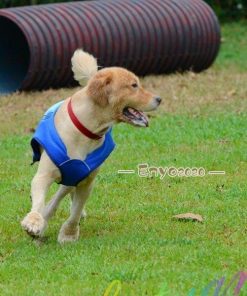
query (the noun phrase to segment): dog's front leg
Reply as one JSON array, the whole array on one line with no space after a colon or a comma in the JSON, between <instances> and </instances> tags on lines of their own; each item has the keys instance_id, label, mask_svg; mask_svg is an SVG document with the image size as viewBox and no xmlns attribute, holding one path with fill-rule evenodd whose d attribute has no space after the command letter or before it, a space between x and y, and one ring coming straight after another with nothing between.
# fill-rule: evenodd
<instances>
[{"instance_id":1,"label":"dog's front leg","mask_svg":"<svg viewBox=\"0 0 247 296\"><path fill-rule=\"evenodd\" d=\"M84 206L92 190L95 177L98 171L98 169L94 171L89 175L89 176L76 187L72 200L71 211L70 216L67 221L63 224L60 230L58 237L58 241L61 243L76 241L78 239L79 235L79 224Z\"/></svg>"},{"instance_id":2,"label":"dog's front leg","mask_svg":"<svg viewBox=\"0 0 247 296\"><path fill-rule=\"evenodd\" d=\"M29 235L34 236L41 236L43 233L47 225L47 223L43 216L43 213L45 205L45 198L48 190L51 184L58 178L59 178L60 174L58 170L49 158L45 152L43 152L41 158L39 165L38 170L32 181L31 188L32 207L31 210L25 217L22 221L21 224L24 230L26 230Z\"/></svg>"},{"instance_id":3,"label":"dog's front leg","mask_svg":"<svg viewBox=\"0 0 247 296\"><path fill-rule=\"evenodd\" d=\"M26 216L21 223L22 226L24 230L26 230L29 235L34 236L41 236L43 233L45 229L47 224L42 214L44 207L46 194L50 186L53 181L51 178L47 178L47 176L41 176L38 174L36 174L32 181L31 190L32 204L32 208L31 210Z\"/></svg>"}]
</instances>

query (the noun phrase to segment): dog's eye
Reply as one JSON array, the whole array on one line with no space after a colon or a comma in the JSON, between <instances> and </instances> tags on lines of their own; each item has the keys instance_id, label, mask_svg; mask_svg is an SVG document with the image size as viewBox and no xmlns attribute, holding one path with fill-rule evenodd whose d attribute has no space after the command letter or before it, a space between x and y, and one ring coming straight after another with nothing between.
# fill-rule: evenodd
<instances>
[{"instance_id":1,"label":"dog's eye","mask_svg":"<svg viewBox=\"0 0 247 296\"><path fill-rule=\"evenodd\" d=\"M138 84L137 83L134 83L131 85L133 88L137 88L138 86Z\"/></svg>"}]
</instances>

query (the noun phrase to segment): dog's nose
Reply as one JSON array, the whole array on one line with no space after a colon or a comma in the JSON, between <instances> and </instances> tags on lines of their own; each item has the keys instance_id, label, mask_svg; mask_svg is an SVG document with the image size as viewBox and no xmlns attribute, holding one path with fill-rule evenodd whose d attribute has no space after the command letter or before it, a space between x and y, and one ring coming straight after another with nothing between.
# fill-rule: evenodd
<instances>
[{"instance_id":1,"label":"dog's nose","mask_svg":"<svg viewBox=\"0 0 247 296\"><path fill-rule=\"evenodd\" d=\"M155 99L159 106L160 102L161 104L162 99L159 97L155 97Z\"/></svg>"}]
</instances>

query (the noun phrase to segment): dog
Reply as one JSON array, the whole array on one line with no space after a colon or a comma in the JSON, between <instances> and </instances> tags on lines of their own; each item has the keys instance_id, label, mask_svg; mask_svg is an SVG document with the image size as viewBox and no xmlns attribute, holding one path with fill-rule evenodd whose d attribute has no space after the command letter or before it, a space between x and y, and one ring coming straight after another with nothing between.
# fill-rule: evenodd
<instances>
[{"instance_id":1,"label":"dog","mask_svg":"<svg viewBox=\"0 0 247 296\"><path fill-rule=\"evenodd\" d=\"M122 122L137 126L148 127L148 117L143 113L154 110L161 104L161 98L144 89L136 75L126 69L118 67L109 67L98 70L97 60L91 55L80 48L74 52L71 60L74 77L83 87L69 98L57 103L48 110L39 124L31 141L34 162L39 161L38 169L31 183L31 195L32 205L31 210L21 222L22 228L32 237L42 237L50 219L54 214L61 200L70 192L72 201L70 215L59 231L58 242L63 243L75 241L79 239L79 223L81 218L86 216L84 206L92 190L95 178L101 165L114 149L115 144L111 135L113 125ZM53 198L45 205L45 198L50 186L55 182L60 183L59 187Z\"/></svg>"}]
</instances>

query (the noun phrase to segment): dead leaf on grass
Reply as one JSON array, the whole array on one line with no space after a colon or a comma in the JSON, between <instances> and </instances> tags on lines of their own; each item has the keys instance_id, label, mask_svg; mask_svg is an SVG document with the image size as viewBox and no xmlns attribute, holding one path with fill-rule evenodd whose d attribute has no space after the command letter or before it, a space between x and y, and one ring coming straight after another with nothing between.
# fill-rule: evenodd
<instances>
[{"instance_id":1,"label":"dead leaf on grass","mask_svg":"<svg viewBox=\"0 0 247 296\"><path fill-rule=\"evenodd\" d=\"M26 128L25 131L27 134L34 133L35 132L35 128Z\"/></svg>"},{"instance_id":2,"label":"dead leaf on grass","mask_svg":"<svg viewBox=\"0 0 247 296\"><path fill-rule=\"evenodd\" d=\"M199 222L203 222L203 219L201 215L192 213L185 213L183 214L174 215L173 218L176 219L181 220L192 221Z\"/></svg>"},{"instance_id":3,"label":"dead leaf on grass","mask_svg":"<svg viewBox=\"0 0 247 296\"><path fill-rule=\"evenodd\" d=\"M237 93L236 89L231 89L231 90L227 92L227 96L229 97L233 96Z\"/></svg>"}]
</instances>

